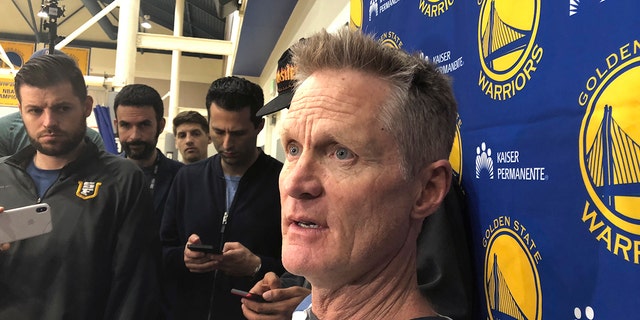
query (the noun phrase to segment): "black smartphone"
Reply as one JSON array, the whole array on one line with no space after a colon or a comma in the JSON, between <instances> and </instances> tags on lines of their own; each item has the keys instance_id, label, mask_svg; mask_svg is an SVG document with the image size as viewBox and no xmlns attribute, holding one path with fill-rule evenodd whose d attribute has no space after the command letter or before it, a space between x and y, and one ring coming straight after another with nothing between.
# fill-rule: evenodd
<instances>
[{"instance_id":1,"label":"black smartphone","mask_svg":"<svg viewBox=\"0 0 640 320\"><path fill-rule=\"evenodd\" d=\"M231 293L238 296L246 298L250 300L256 301L259 302L265 302L267 301L263 299L261 295L255 293L247 292L242 290L236 289L231 289Z\"/></svg>"},{"instance_id":2,"label":"black smartphone","mask_svg":"<svg viewBox=\"0 0 640 320\"><path fill-rule=\"evenodd\" d=\"M216 254L222 254L220 250L211 245L201 244L190 244L186 247L193 251Z\"/></svg>"}]
</instances>

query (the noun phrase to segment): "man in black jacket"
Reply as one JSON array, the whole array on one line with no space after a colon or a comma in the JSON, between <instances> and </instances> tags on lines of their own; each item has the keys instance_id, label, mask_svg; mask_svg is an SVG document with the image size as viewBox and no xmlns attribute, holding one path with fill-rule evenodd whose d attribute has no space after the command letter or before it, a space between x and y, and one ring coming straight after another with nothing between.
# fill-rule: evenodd
<instances>
[{"instance_id":1,"label":"man in black jacket","mask_svg":"<svg viewBox=\"0 0 640 320\"><path fill-rule=\"evenodd\" d=\"M124 87L119 91L114 100L114 109L115 117L114 124L117 129L119 139L126 156L140 167L144 172L147 184L153 195L153 205L155 216L152 222L159 230L166 201L170 187L176 174L183 164L168 158L156 147L158 138L164 129L166 122L164 118L164 108L162 99L157 91L151 87L143 84L132 84ZM166 287L171 287L171 281L166 276L166 272L162 272L160 283L163 290L162 308L165 315L170 313L169 309L171 304L168 302L173 298L167 291ZM161 253L158 253L158 265L161 269Z\"/></svg>"},{"instance_id":2,"label":"man in black jacket","mask_svg":"<svg viewBox=\"0 0 640 320\"><path fill-rule=\"evenodd\" d=\"M284 271L281 262L280 208L278 178L282 164L256 147L257 136L264 126L264 120L255 116L256 111L263 105L263 93L259 86L244 79L236 77L225 77L213 82L207 94L206 100L211 137L218 154L205 160L185 166L176 176L168 198L162 223L161 236L165 266L176 279L174 319L243 319L239 298L230 294L232 288L247 290L269 270L279 274ZM217 253L204 253L189 249L190 244L210 244Z\"/></svg>"},{"instance_id":3,"label":"man in black jacket","mask_svg":"<svg viewBox=\"0 0 640 320\"><path fill-rule=\"evenodd\" d=\"M4 245L0 259L0 319L152 319L158 315L158 295L155 256L158 250L157 228L148 222L153 220L152 202L141 170L131 162L99 150L86 136L86 118L91 114L93 99L88 95L82 73L71 58L63 55L48 55L30 59L15 76L15 91L19 101L19 107L31 144L14 155L0 160L0 206L9 209L40 203L48 203L51 207L53 228L51 232L38 236L13 242L8 250Z\"/></svg>"}]
</instances>

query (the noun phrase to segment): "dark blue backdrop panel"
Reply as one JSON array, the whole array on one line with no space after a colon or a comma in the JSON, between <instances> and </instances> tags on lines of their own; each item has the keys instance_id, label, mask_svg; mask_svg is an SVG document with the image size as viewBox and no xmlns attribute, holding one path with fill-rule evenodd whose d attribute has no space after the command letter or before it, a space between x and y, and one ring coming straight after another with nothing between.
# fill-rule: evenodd
<instances>
[{"instance_id":1,"label":"dark blue backdrop panel","mask_svg":"<svg viewBox=\"0 0 640 320\"><path fill-rule=\"evenodd\" d=\"M567 0L563 1L509 0L375 0L369 1L351 0L363 7L362 14L352 12L362 29L388 45L419 53L440 66L442 71L451 76L459 105L461 154L452 154L452 159L459 158L463 185L469 196L477 275L482 308L479 319L626 319L635 314L640 301L640 194L640 38L640 2L633 0Z\"/></svg>"}]
</instances>

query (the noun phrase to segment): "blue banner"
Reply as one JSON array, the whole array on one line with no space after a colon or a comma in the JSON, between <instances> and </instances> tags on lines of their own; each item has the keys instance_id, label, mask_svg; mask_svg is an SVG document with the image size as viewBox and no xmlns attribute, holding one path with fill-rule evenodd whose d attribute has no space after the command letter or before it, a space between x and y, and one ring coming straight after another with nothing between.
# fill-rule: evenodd
<instances>
[{"instance_id":1,"label":"blue banner","mask_svg":"<svg viewBox=\"0 0 640 320\"><path fill-rule=\"evenodd\" d=\"M388 45L417 53L439 65L441 71L451 76L459 105L459 132L451 156L452 163L468 196L470 209L474 255L482 308L479 319L632 319L640 302L640 118L640 3L636 0L474 0L352 0L351 23Z\"/></svg>"}]
</instances>

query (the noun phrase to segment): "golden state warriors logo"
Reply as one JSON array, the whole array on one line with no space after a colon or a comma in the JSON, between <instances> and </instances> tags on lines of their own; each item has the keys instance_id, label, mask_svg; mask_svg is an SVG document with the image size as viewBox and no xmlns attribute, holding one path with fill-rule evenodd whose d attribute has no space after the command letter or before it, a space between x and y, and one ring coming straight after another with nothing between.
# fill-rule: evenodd
<instances>
[{"instance_id":1,"label":"golden state warriors logo","mask_svg":"<svg viewBox=\"0 0 640 320\"><path fill-rule=\"evenodd\" d=\"M454 4L454 0L419 0L419 5L418 7L422 14L429 17L436 17L441 15L450 9Z\"/></svg>"},{"instance_id":2,"label":"golden state warriors logo","mask_svg":"<svg viewBox=\"0 0 640 320\"><path fill-rule=\"evenodd\" d=\"M640 264L640 124L640 100L638 96L638 85L640 81L640 40L636 39L619 47L599 64L591 76L586 80L584 89L578 97L579 105L585 107L585 114L581 126L579 140L580 168L583 181L589 197L582 213L582 220L595 239L603 244L608 251L634 264Z\"/></svg>"},{"instance_id":3,"label":"golden state warriors logo","mask_svg":"<svg viewBox=\"0 0 640 320\"><path fill-rule=\"evenodd\" d=\"M478 85L484 93L494 100L508 100L524 89L533 76L542 58L543 50L539 45L535 43L540 19L540 0L509 1L505 0L478 0L481 7L478 26L478 50L482 69L479 76Z\"/></svg>"},{"instance_id":4,"label":"golden state warriors logo","mask_svg":"<svg viewBox=\"0 0 640 320\"><path fill-rule=\"evenodd\" d=\"M485 232L482 243L486 250L484 265L484 287L486 306L488 314L488 319L494 320L507 319L521 319L538 320L542 319L542 298L541 283L537 267L542 257L531 234L521 222L508 216L501 216L494 219Z\"/></svg>"},{"instance_id":5,"label":"golden state warriors logo","mask_svg":"<svg viewBox=\"0 0 640 320\"><path fill-rule=\"evenodd\" d=\"M398 49L402 48L403 44L403 43L399 37L396 33L392 31L389 31L384 33L379 37L378 42L379 42L386 46L393 48Z\"/></svg>"},{"instance_id":6,"label":"golden state warriors logo","mask_svg":"<svg viewBox=\"0 0 640 320\"><path fill-rule=\"evenodd\" d=\"M78 181L78 187L75 195L84 200L95 198L98 194L99 189L102 183L100 182L94 182Z\"/></svg>"}]
</instances>

